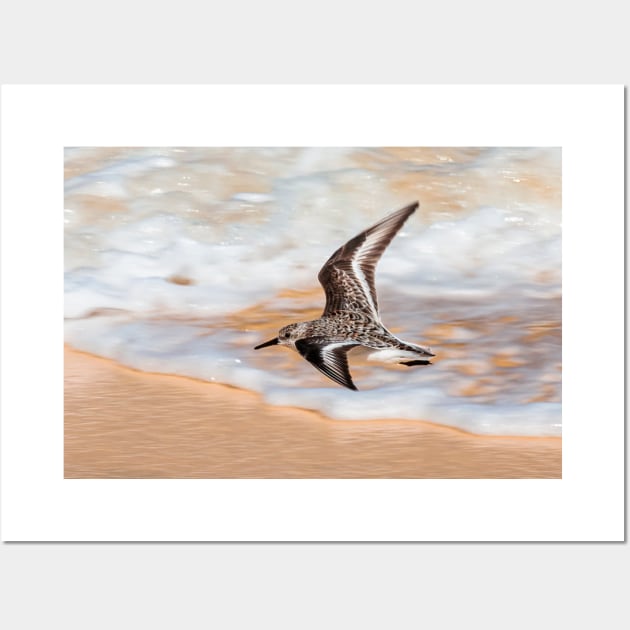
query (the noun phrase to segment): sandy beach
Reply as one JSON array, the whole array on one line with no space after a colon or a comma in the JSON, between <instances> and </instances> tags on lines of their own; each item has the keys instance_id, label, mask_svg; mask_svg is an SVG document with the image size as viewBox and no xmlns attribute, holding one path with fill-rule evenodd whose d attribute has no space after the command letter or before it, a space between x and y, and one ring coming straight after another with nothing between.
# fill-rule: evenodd
<instances>
[{"instance_id":1,"label":"sandy beach","mask_svg":"<svg viewBox=\"0 0 630 630\"><path fill-rule=\"evenodd\" d=\"M388 420L352 421L331 420L308 410L266 405L256 393L182 377L139 372L65 346L65 478L560 478L562 474L561 438L526 438L477 436L425 422Z\"/></svg>"}]
</instances>

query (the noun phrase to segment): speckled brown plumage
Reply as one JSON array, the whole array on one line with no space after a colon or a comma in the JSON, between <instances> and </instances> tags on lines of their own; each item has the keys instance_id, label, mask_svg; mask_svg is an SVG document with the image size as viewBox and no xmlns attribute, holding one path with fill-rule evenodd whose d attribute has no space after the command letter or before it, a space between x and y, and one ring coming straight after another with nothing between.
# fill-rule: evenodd
<instances>
[{"instance_id":1,"label":"speckled brown plumage","mask_svg":"<svg viewBox=\"0 0 630 630\"><path fill-rule=\"evenodd\" d=\"M320 319L292 324L281 329L277 337L255 347L259 349L271 345L285 345L294 349L319 370L334 381L350 389L356 390L349 371L347 354L350 349L360 346L388 355L388 359L408 366L429 364L427 357L435 356L430 349L403 341L397 338L384 327L380 319L374 280L376 265L385 250L407 219L419 206L417 201L391 214L353 238L333 253L317 275L326 295L326 304Z\"/></svg>"}]
</instances>

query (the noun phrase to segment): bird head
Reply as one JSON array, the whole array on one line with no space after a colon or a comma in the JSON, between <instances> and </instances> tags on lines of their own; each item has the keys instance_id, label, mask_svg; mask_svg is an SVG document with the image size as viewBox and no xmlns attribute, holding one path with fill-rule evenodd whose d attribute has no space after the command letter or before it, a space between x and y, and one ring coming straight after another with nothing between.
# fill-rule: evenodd
<instances>
[{"instance_id":1,"label":"bird head","mask_svg":"<svg viewBox=\"0 0 630 630\"><path fill-rule=\"evenodd\" d=\"M257 346L253 349L259 349L274 345L283 345L291 347L295 347L295 341L299 339L303 336L303 323L298 323L294 324L291 324L280 329L277 337L272 339Z\"/></svg>"}]
</instances>

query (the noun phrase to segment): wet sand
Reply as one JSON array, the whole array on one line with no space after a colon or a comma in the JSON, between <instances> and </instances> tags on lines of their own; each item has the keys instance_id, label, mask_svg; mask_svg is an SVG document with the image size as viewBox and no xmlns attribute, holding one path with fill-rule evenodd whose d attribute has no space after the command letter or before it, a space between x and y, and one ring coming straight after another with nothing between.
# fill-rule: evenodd
<instances>
[{"instance_id":1,"label":"wet sand","mask_svg":"<svg viewBox=\"0 0 630 630\"><path fill-rule=\"evenodd\" d=\"M561 478L561 438L525 438L477 436L427 423L391 420L357 422L329 420L317 413L299 409L266 405L256 393L175 376L144 373L65 347L65 478Z\"/></svg>"}]
</instances>

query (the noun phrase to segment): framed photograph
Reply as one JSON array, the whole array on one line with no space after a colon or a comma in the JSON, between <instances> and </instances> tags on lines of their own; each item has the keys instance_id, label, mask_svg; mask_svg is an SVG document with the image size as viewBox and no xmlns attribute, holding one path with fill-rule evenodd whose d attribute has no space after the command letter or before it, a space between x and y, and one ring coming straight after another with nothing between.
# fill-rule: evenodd
<instances>
[{"instance_id":1,"label":"framed photograph","mask_svg":"<svg viewBox=\"0 0 630 630\"><path fill-rule=\"evenodd\" d=\"M619 86L241 86L10 86L3 88L3 351L2 528L4 540L234 540L364 541L623 540L623 352L617 348L623 324L623 272L623 88Z\"/></svg>"}]
</instances>

